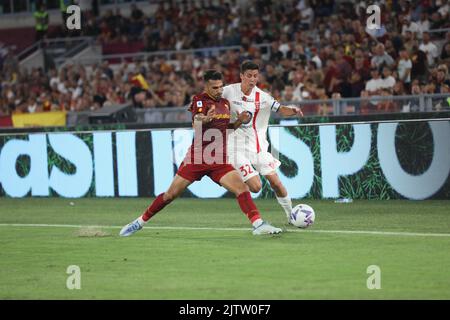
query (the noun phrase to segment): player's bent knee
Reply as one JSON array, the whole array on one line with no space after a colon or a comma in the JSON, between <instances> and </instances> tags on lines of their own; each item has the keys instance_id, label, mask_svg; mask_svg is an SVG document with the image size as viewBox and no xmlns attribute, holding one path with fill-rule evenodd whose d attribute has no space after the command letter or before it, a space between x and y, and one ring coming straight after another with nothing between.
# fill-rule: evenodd
<instances>
[{"instance_id":1,"label":"player's bent knee","mask_svg":"<svg viewBox=\"0 0 450 320\"><path fill-rule=\"evenodd\" d=\"M227 190L233 193L237 196L238 196L241 194L249 191L249 189L247 185L245 183L241 182L242 183L235 183L226 187Z\"/></svg>"},{"instance_id":2,"label":"player's bent knee","mask_svg":"<svg viewBox=\"0 0 450 320\"><path fill-rule=\"evenodd\" d=\"M249 188L252 193L256 193L260 191L262 187L262 186L259 182L259 184L250 185Z\"/></svg>"}]
</instances>

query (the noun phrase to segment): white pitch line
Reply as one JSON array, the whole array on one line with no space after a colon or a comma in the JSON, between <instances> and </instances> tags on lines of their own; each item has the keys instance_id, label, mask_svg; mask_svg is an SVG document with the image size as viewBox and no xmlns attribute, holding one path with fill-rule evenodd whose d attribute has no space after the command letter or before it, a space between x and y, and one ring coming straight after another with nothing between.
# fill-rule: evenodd
<instances>
[{"instance_id":1,"label":"white pitch line","mask_svg":"<svg viewBox=\"0 0 450 320\"><path fill-rule=\"evenodd\" d=\"M329 233L352 234L360 234L375 235L398 236L414 236L423 237L427 236L436 237L450 237L450 233L424 233L402 232L396 232L374 231L369 231L347 230L308 230L308 232L323 233ZM301 230L288 230L291 231L300 231L301 233Z\"/></svg>"},{"instance_id":2,"label":"white pitch line","mask_svg":"<svg viewBox=\"0 0 450 320\"><path fill-rule=\"evenodd\" d=\"M366 230L368 231L356 230L320 230L310 229L306 230L298 229L288 229L284 232L296 232L319 233L349 234L375 235L388 236L404 236L427 237L450 237L450 233L424 233L402 232L374 231ZM9 224L0 224L0 227L44 227L67 228L95 228L118 229L122 228L122 226L86 225L58 224L22 224L13 223ZM148 229L183 230L196 230L219 231L248 231L252 229L248 228L223 228L201 227L181 227L147 226L143 229Z\"/></svg>"}]
</instances>

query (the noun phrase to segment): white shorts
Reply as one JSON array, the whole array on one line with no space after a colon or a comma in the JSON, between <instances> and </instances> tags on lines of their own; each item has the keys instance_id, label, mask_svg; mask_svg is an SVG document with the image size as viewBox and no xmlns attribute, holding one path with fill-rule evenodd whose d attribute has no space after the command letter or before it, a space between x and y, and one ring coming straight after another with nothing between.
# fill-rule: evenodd
<instances>
[{"instance_id":1,"label":"white shorts","mask_svg":"<svg viewBox=\"0 0 450 320\"><path fill-rule=\"evenodd\" d=\"M265 152L247 154L243 152L241 153L232 153L228 155L228 160L231 165L238 171L245 182L251 178L260 174L264 176L272 174L282 164L279 160L273 157L271 153Z\"/></svg>"}]
</instances>

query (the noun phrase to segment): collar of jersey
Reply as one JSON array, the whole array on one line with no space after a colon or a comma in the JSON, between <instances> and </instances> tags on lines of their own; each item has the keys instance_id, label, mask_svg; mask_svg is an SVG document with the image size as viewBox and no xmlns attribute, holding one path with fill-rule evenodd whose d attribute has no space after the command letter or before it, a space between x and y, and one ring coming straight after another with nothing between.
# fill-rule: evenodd
<instances>
[{"instance_id":1,"label":"collar of jersey","mask_svg":"<svg viewBox=\"0 0 450 320\"><path fill-rule=\"evenodd\" d=\"M254 87L250 93L250 95L245 95L242 91L241 86L242 82L239 87L239 89L241 93L243 98L245 97L246 101L244 102L255 102L255 100L251 98L249 98L253 95L254 91L255 89L256 91L256 86Z\"/></svg>"}]
</instances>

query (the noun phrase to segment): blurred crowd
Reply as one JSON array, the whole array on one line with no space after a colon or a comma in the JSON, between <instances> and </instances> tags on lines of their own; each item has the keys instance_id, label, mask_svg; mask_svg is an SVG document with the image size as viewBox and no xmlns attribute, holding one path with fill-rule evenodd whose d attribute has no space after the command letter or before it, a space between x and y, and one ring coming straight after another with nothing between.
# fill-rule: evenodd
<instances>
[{"instance_id":1,"label":"blurred crowd","mask_svg":"<svg viewBox=\"0 0 450 320\"><path fill-rule=\"evenodd\" d=\"M145 52L240 45L241 50L226 50L213 54L207 50L203 53L178 53L168 60L162 56L152 56L143 60L133 60L117 65L108 62L87 66L69 64L58 70L35 69L29 72L19 69L18 61L9 51L0 49L0 115L15 112L34 112L44 110L66 110L77 111L94 110L104 106L131 101L136 108L155 108L187 105L193 95L202 90L202 72L209 68L217 68L225 74L225 83L239 82L239 64L246 59L252 59L261 65L260 88L269 91L278 101L295 102L320 99L441 93L450 93L450 32L442 29L450 28L449 0L378 1L381 11L380 27L376 29L366 28L368 1L283 1L257 0L245 2L245 6L239 6L235 0L161 2L153 16L147 16L137 7L132 5L130 17L124 17L119 9L106 11L103 16L96 18L87 12L81 34L95 36L100 43L117 43L142 42ZM382 111L395 111L395 104L381 103L373 107ZM314 111L328 113L319 108Z\"/></svg>"}]
</instances>

